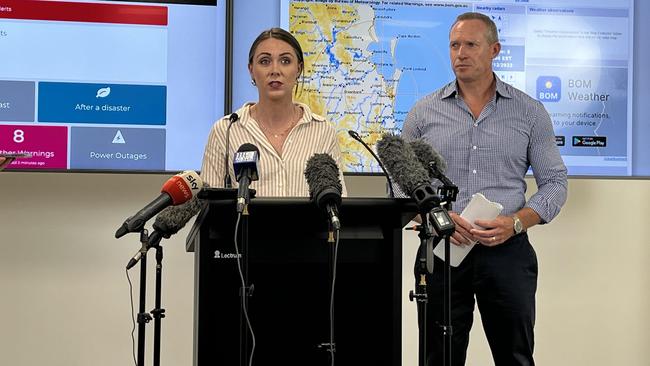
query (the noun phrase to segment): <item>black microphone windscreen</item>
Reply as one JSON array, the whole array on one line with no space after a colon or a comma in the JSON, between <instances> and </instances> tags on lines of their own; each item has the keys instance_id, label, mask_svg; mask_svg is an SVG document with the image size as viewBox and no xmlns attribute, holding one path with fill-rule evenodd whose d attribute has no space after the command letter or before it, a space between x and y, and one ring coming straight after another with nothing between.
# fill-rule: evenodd
<instances>
[{"instance_id":1,"label":"black microphone windscreen","mask_svg":"<svg viewBox=\"0 0 650 366\"><path fill-rule=\"evenodd\" d=\"M238 148L237 152L255 151L256 152L259 154L259 149L254 145L250 143L244 143Z\"/></svg>"},{"instance_id":2,"label":"black microphone windscreen","mask_svg":"<svg viewBox=\"0 0 650 366\"><path fill-rule=\"evenodd\" d=\"M342 186L339 177L339 171L338 166L333 158L329 154L323 153L318 154L314 154L307 162L304 174L308 184L310 197L316 200L318 205L321 206L321 197L324 192L330 192L335 195L338 194L338 201L340 201L340 197L342 193Z\"/></svg>"},{"instance_id":3,"label":"black microphone windscreen","mask_svg":"<svg viewBox=\"0 0 650 366\"><path fill-rule=\"evenodd\" d=\"M422 140L418 139L410 142L409 143L417 158L422 165L428 171L431 180L437 177L434 172L429 169L430 163L434 163L434 167L439 173L444 173L447 167L444 158L428 144Z\"/></svg>"},{"instance_id":4,"label":"black microphone windscreen","mask_svg":"<svg viewBox=\"0 0 650 366\"><path fill-rule=\"evenodd\" d=\"M233 167L237 182L240 182L243 174L249 174L248 178L252 181L255 181L259 179L258 173L257 162L259 161L260 153L258 147L250 143L243 143L238 149L233 158Z\"/></svg>"},{"instance_id":5,"label":"black microphone windscreen","mask_svg":"<svg viewBox=\"0 0 650 366\"><path fill-rule=\"evenodd\" d=\"M430 183L430 179L427 170L419 163L418 158L415 154L410 145L405 142L401 137L390 134L385 134L377 143L377 151L380 158L384 163L390 175L399 186L404 191L411 196L415 189L421 185Z\"/></svg>"},{"instance_id":6,"label":"black microphone windscreen","mask_svg":"<svg viewBox=\"0 0 650 366\"><path fill-rule=\"evenodd\" d=\"M176 233L184 227L191 218L198 214L203 206L203 202L194 195L191 200L186 203L181 205L168 207L158 214L153 225L154 230L161 232L164 237L168 237ZM209 186L204 183L204 188Z\"/></svg>"}]
</instances>

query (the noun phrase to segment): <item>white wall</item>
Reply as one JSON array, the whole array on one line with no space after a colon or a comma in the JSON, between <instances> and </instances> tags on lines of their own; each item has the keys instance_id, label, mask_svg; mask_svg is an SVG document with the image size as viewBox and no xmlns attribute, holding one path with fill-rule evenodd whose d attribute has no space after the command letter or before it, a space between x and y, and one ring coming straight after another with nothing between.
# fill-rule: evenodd
<instances>
[{"instance_id":1,"label":"white wall","mask_svg":"<svg viewBox=\"0 0 650 366\"><path fill-rule=\"evenodd\" d=\"M646 229L650 224L650 181L632 180L590 180L570 179L568 201L559 216L549 225L532 227L529 234L539 260L539 273L537 297L536 337L535 357L538 365L568 366L583 365L597 366L614 365L639 366L650 365L650 273L650 247ZM494 365L477 310L466 365ZM417 365L417 320L413 305L405 297L404 306L407 310L403 333L412 335L403 347L412 349L404 353L405 365ZM410 264L420 240L409 231L405 244L405 266ZM404 289L412 289L412 281L404 273ZM528 180L529 185L534 190L534 181Z\"/></svg>"},{"instance_id":2,"label":"white wall","mask_svg":"<svg viewBox=\"0 0 650 366\"><path fill-rule=\"evenodd\" d=\"M129 288L124 271L125 264L139 247L137 235L132 234L119 240L113 238L115 231L125 218L153 199L168 175L19 173L1 172L0 177L0 365L104 366L132 364ZM539 365L650 365L650 267L645 264L650 258L646 229L650 224L650 180L570 180L569 200L560 216L550 226L534 228L530 234L540 262L538 301L536 357ZM184 253L184 231L165 243L163 304L168 316L163 320L162 365L188 365L192 358L193 262L192 254ZM415 321L415 305L405 300L411 285L410 268L418 238L411 237L405 242L404 319L405 365L416 365L417 328ZM468 365L491 365L491 358L477 317L470 345ZM348 177L348 190L353 195L364 196L382 195L384 184L379 177ZM138 307L138 267L130 272L134 285L134 302ZM147 327L147 354L151 356L153 328L151 322ZM148 293L153 296L153 259L150 255ZM148 301L147 310L154 308L152 296Z\"/></svg>"}]
</instances>

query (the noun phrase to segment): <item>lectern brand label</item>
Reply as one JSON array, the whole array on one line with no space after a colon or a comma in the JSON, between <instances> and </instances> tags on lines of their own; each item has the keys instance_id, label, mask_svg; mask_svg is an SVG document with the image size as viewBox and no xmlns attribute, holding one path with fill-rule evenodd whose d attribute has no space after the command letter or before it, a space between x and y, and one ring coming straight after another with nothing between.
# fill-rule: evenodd
<instances>
[{"instance_id":1,"label":"lectern brand label","mask_svg":"<svg viewBox=\"0 0 650 366\"><path fill-rule=\"evenodd\" d=\"M213 259L214 258L217 259L232 259L241 258L241 254L233 253L223 253L219 250L215 250Z\"/></svg>"}]
</instances>

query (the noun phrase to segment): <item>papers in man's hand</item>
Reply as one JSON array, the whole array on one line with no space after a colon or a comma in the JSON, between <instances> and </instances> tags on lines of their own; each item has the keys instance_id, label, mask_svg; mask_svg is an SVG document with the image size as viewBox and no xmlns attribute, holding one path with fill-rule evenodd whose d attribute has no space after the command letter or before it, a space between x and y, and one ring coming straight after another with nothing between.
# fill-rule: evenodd
<instances>
[{"instance_id":1,"label":"papers in man's hand","mask_svg":"<svg viewBox=\"0 0 650 366\"><path fill-rule=\"evenodd\" d=\"M477 219L486 220L491 220L496 218L503 209L502 205L498 203L490 201L481 193L475 193L470 202L463 211L460 216L469 222L474 228L483 229L474 223ZM450 265L456 267L461 263L477 242L475 242L465 246L450 245ZM440 241L433 251L435 255L444 260L445 256L445 249L444 242Z\"/></svg>"}]
</instances>

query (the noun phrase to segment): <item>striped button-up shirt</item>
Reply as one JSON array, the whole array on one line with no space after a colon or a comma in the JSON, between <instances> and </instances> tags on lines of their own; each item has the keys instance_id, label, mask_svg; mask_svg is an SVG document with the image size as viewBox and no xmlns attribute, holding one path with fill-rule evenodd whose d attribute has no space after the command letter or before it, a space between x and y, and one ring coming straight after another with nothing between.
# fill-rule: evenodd
<instances>
[{"instance_id":1,"label":"striped button-up shirt","mask_svg":"<svg viewBox=\"0 0 650 366\"><path fill-rule=\"evenodd\" d=\"M556 145L552 123L548 114L541 103L533 99L521 91L501 81L496 77L496 92L494 97L482 110L479 117L475 119L470 110L458 93L456 81L419 100L409 113L405 121L402 133L405 140L422 139L427 142L444 157L448 166L446 174L460 189L453 211L461 212L468 203L474 193L480 192L490 200L501 203L504 207L502 214L511 215L526 206L534 210L541 218L543 223L550 222L559 212L567 197L567 171ZM526 188L525 176L530 166L539 188L526 203Z\"/></svg>"},{"instance_id":2,"label":"striped button-up shirt","mask_svg":"<svg viewBox=\"0 0 650 366\"><path fill-rule=\"evenodd\" d=\"M245 143L250 143L258 147L260 154L257 166L259 179L251 183L250 188L256 189L256 196L273 197L300 197L309 196L309 190L304 173L307 161L314 153L329 153L339 166L339 178L343 187L343 196L347 195L341 168L341 156L335 130L323 117L312 113L308 106L301 103L296 103L303 111L303 116L287 136L283 146L282 157L277 153L260 128L258 124L250 115L250 108L253 104L248 102L236 112L240 119L231 125L227 168L233 181L233 186L237 187L233 166L233 157L240 146ZM215 123L210 132L204 155L201 176L212 187L223 187L225 172L224 162L225 156L225 137L229 120L227 115Z\"/></svg>"}]
</instances>

